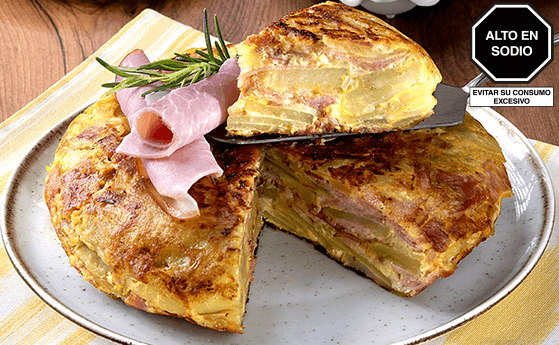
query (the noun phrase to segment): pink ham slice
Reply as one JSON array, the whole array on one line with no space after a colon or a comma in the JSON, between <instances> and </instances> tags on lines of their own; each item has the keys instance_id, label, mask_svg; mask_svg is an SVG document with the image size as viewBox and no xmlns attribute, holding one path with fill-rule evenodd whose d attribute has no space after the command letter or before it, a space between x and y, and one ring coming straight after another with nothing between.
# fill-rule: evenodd
<instances>
[{"instance_id":1,"label":"pink ham slice","mask_svg":"<svg viewBox=\"0 0 559 345\"><path fill-rule=\"evenodd\" d=\"M154 87L155 86L145 86L143 87L127 88L123 89L116 93L117 100L118 100L122 111L128 119L131 125L132 123L132 115L139 109L146 107L147 104L145 98L140 96ZM135 68L150 63L149 59L142 50L136 49L128 54L121 62L119 66L122 67L130 67ZM116 76L115 81L120 82L123 78L119 76Z\"/></svg>"},{"instance_id":2,"label":"pink ham slice","mask_svg":"<svg viewBox=\"0 0 559 345\"><path fill-rule=\"evenodd\" d=\"M152 87L129 88L118 91L116 95L124 115L128 118L131 128L131 133L125 137L117 151L141 159L140 173L147 176L155 191L154 198L165 211L174 217L181 219L189 219L200 215L196 201L187 193L191 186L202 177L209 175L221 176L223 172L215 160L208 144L203 135L226 120L226 108L238 98L235 73L240 72L235 58L226 61L217 74L196 84L175 90L149 104L141 95ZM135 50L125 57L120 66L137 67L150 62L142 50ZM116 77L117 83L122 78ZM230 82L234 76L235 83ZM195 86L203 82L201 87ZM221 76L223 69L225 76Z\"/></svg>"},{"instance_id":3,"label":"pink ham slice","mask_svg":"<svg viewBox=\"0 0 559 345\"><path fill-rule=\"evenodd\" d=\"M163 210L172 216L179 219L189 219L197 217L199 214L198 204L188 193L191 186L202 177L209 175L221 176L223 172L215 160L208 143L203 136L184 146L168 157L158 159L142 158L136 158L141 160L141 165L138 164L141 176L148 178L155 191L148 185L148 189L156 202Z\"/></svg>"},{"instance_id":4,"label":"pink ham slice","mask_svg":"<svg viewBox=\"0 0 559 345\"><path fill-rule=\"evenodd\" d=\"M130 134L126 136L118 148L117 152L143 158L159 158L168 156L180 148L201 137L226 121L227 117L227 108L239 98L239 90L236 85L240 70L236 59L228 59L221 67L218 73L190 86L175 89L168 94L144 107L135 108L130 117L132 130Z\"/></svg>"}]
</instances>

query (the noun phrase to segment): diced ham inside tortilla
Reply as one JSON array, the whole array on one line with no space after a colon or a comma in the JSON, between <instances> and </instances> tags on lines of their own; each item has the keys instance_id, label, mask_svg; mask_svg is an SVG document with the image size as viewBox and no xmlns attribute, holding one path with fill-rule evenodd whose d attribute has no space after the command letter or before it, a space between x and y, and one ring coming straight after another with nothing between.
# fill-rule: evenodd
<instances>
[{"instance_id":1,"label":"diced ham inside tortilla","mask_svg":"<svg viewBox=\"0 0 559 345\"><path fill-rule=\"evenodd\" d=\"M141 95L155 86L128 88L118 91L116 96L123 112L129 121L132 130L124 139L116 151L135 157L140 160L140 173L149 178L151 191L158 204L168 213L176 218L185 219L193 218L199 215L198 204L188 193L191 186L202 177L209 175L221 176L223 172L215 160L204 135L225 121L227 116L226 110L238 97L239 91L235 80L240 72L236 59L229 59L222 66L217 74L192 85L174 90L149 104ZM128 67L137 67L150 62L142 50L135 50L125 57L120 65ZM117 76L116 82L123 79Z\"/></svg>"},{"instance_id":2,"label":"diced ham inside tortilla","mask_svg":"<svg viewBox=\"0 0 559 345\"><path fill-rule=\"evenodd\" d=\"M227 120L227 108L239 98L239 90L237 86L237 80L240 70L236 59L228 59L221 67L218 73L189 86L175 89L163 97L154 101L145 107L138 108L130 115L132 132L126 136L118 148L117 152L144 158L159 158L168 156L181 147L206 134Z\"/></svg>"}]
</instances>

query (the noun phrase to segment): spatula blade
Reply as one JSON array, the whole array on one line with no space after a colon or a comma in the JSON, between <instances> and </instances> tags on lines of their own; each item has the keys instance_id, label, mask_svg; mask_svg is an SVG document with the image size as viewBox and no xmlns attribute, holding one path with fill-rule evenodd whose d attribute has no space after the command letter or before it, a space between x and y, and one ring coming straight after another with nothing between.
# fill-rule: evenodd
<instances>
[{"instance_id":1,"label":"spatula blade","mask_svg":"<svg viewBox=\"0 0 559 345\"><path fill-rule=\"evenodd\" d=\"M437 104L434 108L434 114L410 129L417 129L441 127L452 126L460 124L463 122L465 116L468 94L462 88L448 85L446 84L439 84L433 94L437 100Z\"/></svg>"}]
</instances>

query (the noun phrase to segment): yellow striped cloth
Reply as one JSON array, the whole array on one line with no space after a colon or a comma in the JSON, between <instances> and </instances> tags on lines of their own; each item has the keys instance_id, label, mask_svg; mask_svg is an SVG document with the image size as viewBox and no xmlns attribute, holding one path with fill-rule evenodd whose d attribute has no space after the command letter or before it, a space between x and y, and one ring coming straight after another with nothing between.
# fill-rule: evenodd
<instances>
[{"instance_id":1,"label":"yellow striped cloth","mask_svg":"<svg viewBox=\"0 0 559 345\"><path fill-rule=\"evenodd\" d=\"M85 105L97 100L106 90L99 86L104 82L111 79L112 75L93 60L97 55L110 63L115 63L121 59L124 52L137 48L144 49L150 58L157 59L171 56L173 52L204 46L202 33L168 18L152 10L145 10L95 53L70 73L21 110L0 125L0 193L3 193L9 176L23 154L37 138L62 119ZM448 333L427 342L426 344L559 344L559 242L554 234L543 257L528 278L511 294L490 310L466 324ZM13 268L4 248L0 244L0 344L110 344L111 342L84 329L69 321L48 306L29 289ZM532 142L548 167L555 185L555 193L559 196L559 152L555 146L539 142Z\"/></svg>"}]
</instances>

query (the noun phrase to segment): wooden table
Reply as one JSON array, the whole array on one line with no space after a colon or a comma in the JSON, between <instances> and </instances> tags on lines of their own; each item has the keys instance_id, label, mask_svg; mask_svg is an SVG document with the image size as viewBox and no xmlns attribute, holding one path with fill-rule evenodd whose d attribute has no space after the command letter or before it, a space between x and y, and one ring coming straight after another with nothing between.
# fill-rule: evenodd
<instances>
[{"instance_id":1,"label":"wooden table","mask_svg":"<svg viewBox=\"0 0 559 345\"><path fill-rule=\"evenodd\" d=\"M292 11L304 8L319 2L311 0L231 0L225 1L177 0L14 0L4 2L0 7L0 40L3 45L0 54L0 63L2 74L0 82L0 120L5 120L65 75L95 51L124 25L145 8L149 7L171 18L201 30L203 7L207 8L209 14L216 13L220 20L220 25L226 39L235 44ZM470 26L490 5L494 0L442 0L433 7L419 7L390 19L381 17L423 46L429 53L442 72L444 83L462 86L480 72L470 60ZM555 87L554 107L500 107L495 109L514 124L529 138L559 145L559 97L557 89L559 85L559 57L541 72L529 86ZM555 31L559 31L559 3L551 0L536 0L531 3L554 26ZM555 55L559 55L559 48L555 48Z\"/></svg>"}]
</instances>

